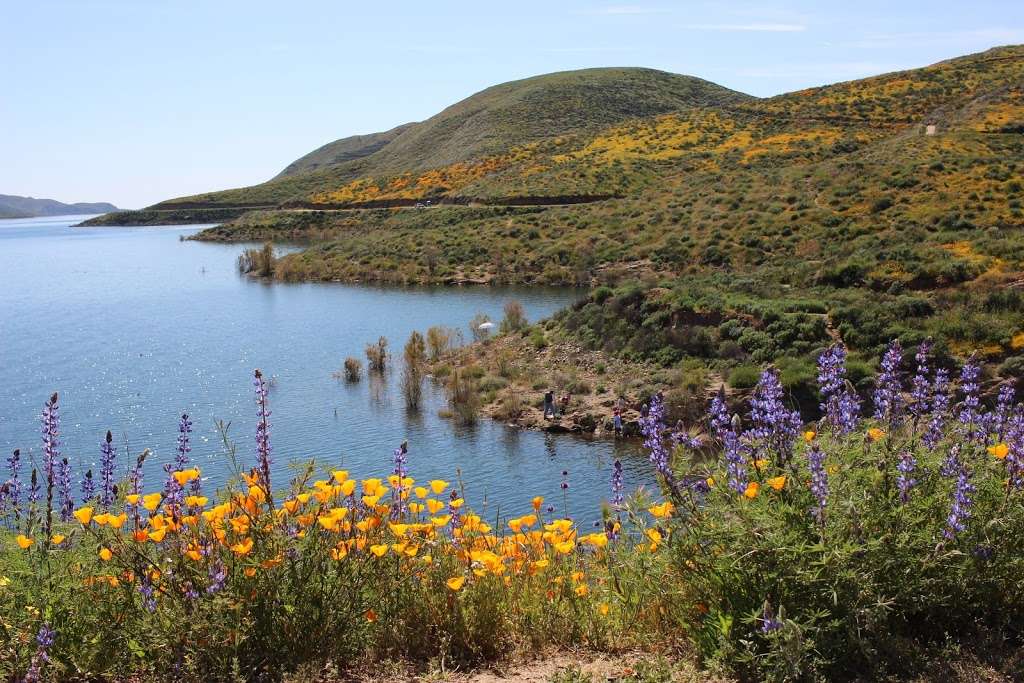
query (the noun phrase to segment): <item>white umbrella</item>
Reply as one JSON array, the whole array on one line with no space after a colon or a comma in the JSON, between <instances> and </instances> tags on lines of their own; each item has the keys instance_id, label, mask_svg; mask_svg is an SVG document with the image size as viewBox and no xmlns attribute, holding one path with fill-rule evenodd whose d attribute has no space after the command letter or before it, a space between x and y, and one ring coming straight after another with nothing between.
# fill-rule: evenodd
<instances>
[{"instance_id":1,"label":"white umbrella","mask_svg":"<svg viewBox=\"0 0 1024 683\"><path fill-rule=\"evenodd\" d=\"M488 321L483 323L478 326L478 329L483 330L489 330L493 328L495 326L493 322Z\"/></svg>"}]
</instances>

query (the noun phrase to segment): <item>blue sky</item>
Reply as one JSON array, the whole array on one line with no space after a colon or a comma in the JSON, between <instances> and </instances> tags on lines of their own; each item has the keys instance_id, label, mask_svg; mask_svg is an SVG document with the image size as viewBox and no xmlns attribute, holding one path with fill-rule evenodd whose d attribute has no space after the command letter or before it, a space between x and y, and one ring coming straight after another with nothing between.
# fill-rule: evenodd
<instances>
[{"instance_id":1,"label":"blue sky","mask_svg":"<svg viewBox=\"0 0 1024 683\"><path fill-rule=\"evenodd\" d=\"M0 193L46 196L66 201L107 201L134 208L174 196L263 182L300 155L331 140L429 117L444 107L491 84L546 72L598 66L645 66L694 75L759 96L919 66L998 45L1024 43L1024 1L698 2L596 2L592 0L405 2L114 0L0 0L0 64L4 64L0 109Z\"/></svg>"}]
</instances>

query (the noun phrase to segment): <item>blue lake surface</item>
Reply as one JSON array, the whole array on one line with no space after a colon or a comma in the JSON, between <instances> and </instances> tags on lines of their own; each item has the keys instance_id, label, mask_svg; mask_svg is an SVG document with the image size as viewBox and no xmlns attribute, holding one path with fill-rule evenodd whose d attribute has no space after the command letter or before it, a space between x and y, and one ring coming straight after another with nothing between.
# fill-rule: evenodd
<instances>
[{"instance_id":1,"label":"blue lake surface","mask_svg":"<svg viewBox=\"0 0 1024 683\"><path fill-rule=\"evenodd\" d=\"M481 513L507 515L527 511L532 495L542 495L562 510L561 472L568 471L568 513L580 520L597 520L614 459L624 460L627 487L653 484L652 468L634 445L517 430L486 419L473 428L462 428L438 416L445 397L428 382L426 406L417 413L406 412L394 371L383 381L347 385L331 377L346 356L364 357L365 344L385 335L398 356L411 331L442 324L468 331L467 322L479 311L500 320L503 305L512 298L521 301L531 321L547 316L575 300L580 292L562 289L436 288L393 288L332 284L270 284L239 276L234 263L243 246L181 241L200 227L128 228L70 228L83 217L0 221L0 445L5 459L14 448L39 461L39 414L50 393L59 391L63 449L79 474L91 466L96 472L101 438L111 429L124 466L126 445L133 457L145 447L153 450L146 471L147 491L162 486L162 464L173 460L178 417L186 411L194 422L192 459L203 469L205 487L218 487L232 471L215 425L223 419L243 468L253 465L255 414L251 374L256 367L275 380L270 393L275 485L287 482L290 462L314 459L324 468L344 467L360 478L390 473L392 449L408 439L410 474L420 480L462 477L469 502Z\"/></svg>"}]
</instances>

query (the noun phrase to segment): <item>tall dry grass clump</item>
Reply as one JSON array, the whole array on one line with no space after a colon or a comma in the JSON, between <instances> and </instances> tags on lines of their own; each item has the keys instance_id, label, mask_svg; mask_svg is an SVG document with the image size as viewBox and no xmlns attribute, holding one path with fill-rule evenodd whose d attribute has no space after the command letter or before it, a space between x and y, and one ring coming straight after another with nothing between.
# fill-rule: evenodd
<instances>
[{"instance_id":1,"label":"tall dry grass clump","mask_svg":"<svg viewBox=\"0 0 1024 683\"><path fill-rule=\"evenodd\" d=\"M371 372L384 373L387 367L389 355L387 350L388 346L388 341L385 337L381 336L376 343L367 344L365 351L368 362L368 368Z\"/></svg>"},{"instance_id":2,"label":"tall dry grass clump","mask_svg":"<svg viewBox=\"0 0 1024 683\"><path fill-rule=\"evenodd\" d=\"M401 381L401 385L406 407L412 410L419 409L422 399L422 384L427 362L426 345L423 335L417 331L413 331L404 349L404 364Z\"/></svg>"}]
</instances>

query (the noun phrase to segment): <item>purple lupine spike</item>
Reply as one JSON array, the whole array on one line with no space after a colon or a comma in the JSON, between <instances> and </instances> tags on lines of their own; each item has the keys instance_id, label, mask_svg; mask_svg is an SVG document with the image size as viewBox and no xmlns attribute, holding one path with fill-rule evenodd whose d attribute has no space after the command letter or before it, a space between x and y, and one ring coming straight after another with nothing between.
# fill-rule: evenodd
<instances>
[{"instance_id":1,"label":"purple lupine spike","mask_svg":"<svg viewBox=\"0 0 1024 683\"><path fill-rule=\"evenodd\" d=\"M254 381L255 397L258 409L257 414L258 421L256 435L258 469L268 501L272 507L270 471L272 447L270 441L270 423L269 419L271 414L268 403L268 387L260 370L256 369L254 373Z\"/></svg>"},{"instance_id":2,"label":"purple lupine spike","mask_svg":"<svg viewBox=\"0 0 1024 683\"><path fill-rule=\"evenodd\" d=\"M209 567L208 571L209 583L206 589L207 594L214 595L220 592L225 587L227 576L227 570L225 566L218 561L214 561Z\"/></svg>"},{"instance_id":3,"label":"purple lupine spike","mask_svg":"<svg viewBox=\"0 0 1024 683\"><path fill-rule=\"evenodd\" d=\"M610 483L611 493L611 506L616 509L620 509L624 503L624 492L623 469L621 461L617 459L614 461Z\"/></svg>"},{"instance_id":4,"label":"purple lupine spike","mask_svg":"<svg viewBox=\"0 0 1024 683\"><path fill-rule=\"evenodd\" d=\"M35 505L40 500L41 494L41 485L38 478L38 473L36 469L32 467L30 478L29 494L28 498L30 505Z\"/></svg>"},{"instance_id":5,"label":"purple lupine spike","mask_svg":"<svg viewBox=\"0 0 1024 683\"><path fill-rule=\"evenodd\" d=\"M761 624L760 629L763 634L767 634L782 628L784 624L775 615L771 605L766 601L764 605L762 615L760 619Z\"/></svg>"},{"instance_id":6,"label":"purple lupine spike","mask_svg":"<svg viewBox=\"0 0 1024 683\"><path fill-rule=\"evenodd\" d=\"M458 538L454 531L462 526L461 508L453 508L449 506L448 511L450 515L449 526L452 542L454 545L458 545ZM449 501L454 501L460 498L459 492L453 487L449 496Z\"/></svg>"},{"instance_id":7,"label":"purple lupine spike","mask_svg":"<svg viewBox=\"0 0 1024 683\"><path fill-rule=\"evenodd\" d=\"M72 490L72 481L71 470L68 458L64 457L61 461L58 470L57 484L60 506L60 516L62 521L70 521L73 517L73 513L75 505Z\"/></svg>"},{"instance_id":8,"label":"purple lupine spike","mask_svg":"<svg viewBox=\"0 0 1024 683\"><path fill-rule=\"evenodd\" d=\"M978 382L981 370L976 354L972 354L961 370L960 387L963 397L960 404L958 419L961 425L961 433L970 440L977 441L984 441L984 428L980 421L979 407L980 403L979 396L980 386Z\"/></svg>"},{"instance_id":9,"label":"purple lupine spike","mask_svg":"<svg viewBox=\"0 0 1024 683\"><path fill-rule=\"evenodd\" d=\"M835 433L842 435L853 431L856 427L860 407L856 395L848 385L845 377L846 349L840 344L833 344L818 357L818 378L819 392L822 399L820 408L827 422Z\"/></svg>"},{"instance_id":10,"label":"purple lupine spike","mask_svg":"<svg viewBox=\"0 0 1024 683\"><path fill-rule=\"evenodd\" d=\"M1024 406L1017 404L1007 422L1005 433L1005 438L1008 448L1008 452L1005 460L1010 486L1019 490L1024 483Z\"/></svg>"},{"instance_id":11,"label":"purple lupine spike","mask_svg":"<svg viewBox=\"0 0 1024 683\"><path fill-rule=\"evenodd\" d=\"M30 667L23 680L26 683L37 683L41 680L42 666L50 662L49 651L54 645L56 638L56 632L47 624L43 624L37 634L36 639L36 651L31 658Z\"/></svg>"},{"instance_id":12,"label":"purple lupine spike","mask_svg":"<svg viewBox=\"0 0 1024 683\"><path fill-rule=\"evenodd\" d=\"M10 505L17 515L20 511L21 493L20 469L21 469L20 449L15 449L7 460L8 470L9 474L7 499Z\"/></svg>"},{"instance_id":13,"label":"purple lupine spike","mask_svg":"<svg viewBox=\"0 0 1024 683\"><path fill-rule=\"evenodd\" d=\"M44 406L42 417L42 431L44 462L44 473L49 481L53 481L56 474L56 468L59 462L60 456L59 425L60 421L59 416L58 394L54 393Z\"/></svg>"},{"instance_id":14,"label":"purple lupine spike","mask_svg":"<svg viewBox=\"0 0 1024 683\"><path fill-rule=\"evenodd\" d=\"M131 493L136 494L141 494L144 476L143 464L147 451L144 451L137 459L129 474L129 484L131 489Z\"/></svg>"},{"instance_id":15,"label":"purple lupine spike","mask_svg":"<svg viewBox=\"0 0 1024 683\"><path fill-rule=\"evenodd\" d=\"M747 474L746 459L743 452L739 437L735 432L727 432L723 445L727 467L728 485L736 492L741 494L745 492L749 484Z\"/></svg>"},{"instance_id":16,"label":"purple lupine spike","mask_svg":"<svg viewBox=\"0 0 1024 683\"><path fill-rule=\"evenodd\" d=\"M101 506L105 509L109 508L114 502L114 478L116 455L116 449L112 444L112 433L108 430L103 441L100 446L101 454L100 477L100 500Z\"/></svg>"},{"instance_id":17,"label":"purple lupine spike","mask_svg":"<svg viewBox=\"0 0 1024 683\"><path fill-rule=\"evenodd\" d=\"M943 428L948 415L949 406L951 401L948 371L943 368L938 368L935 373L931 387L930 400L930 416L928 426L922 438L923 443L930 450L934 450L943 437Z\"/></svg>"},{"instance_id":18,"label":"purple lupine spike","mask_svg":"<svg viewBox=\"0 0 1024 683\"><path fill-rule=\"evenodd\" d=\"M712 400L710 408L710 425L714 434L722 443L727 469L728 486L734 491L741 494L746 490L748 483L747 478L746 459L743 454L737 428L733 424L733 419L729 416L725 399L724 389L720 389Z\"/></svg>"},{"instance_id":19,"label":"purple lupine spike","mask_svg":"<svg viewBox=\"0 0 1024 683\"><path fill-rule=\"evenodd\" d=\"M889 345L883 356L881 364L881 371L876 380L876 386L873 397L875 419L889 423L891 429L896 427L901 422L904 403L902 392L902 376L900 368L903 354L902 347L898 339L894 339Z\"/></svg>"},{"instance_id":20,"label":"purple lupine spike","mask_svg":"<svg viewBox=\"0 0 1024 683\"><path fill-rule=\"evenodd\" d=\"M811 490L816 500L816 505L811 511L819 525L824 525L824 513L829 492L827 471L824 465L825 453L814 443L807 452L808 464L811 475Z\"/></svg>"},{"instance_id":21,"label":"purple lupine spike","mask_svg":"<svg viewBox=\"0 0 1024 683\"><path fill-rule=\"evenodd\" d=\"M912 380L911 399L911 413L914 417L915 423L919 422L928 410L928 403L930 396L931 384L928 378L929 371L928 360L932 345L932 341L929 337L919 345L915 357L917 365L916 372Z\"/></svg>"},{"instance_id":22,"label":"purple lupine spike","mask_svg":"<svg viewBox=\"0 0 1024 683\"><path fill-rule=\"evenodd\" d=\"M948 540L954 540L958 534L964 531L971 514L971 509L973 502L971 495L976 489L970 481L970 474L965 465L960 463L957 474L957 483L953 495L953 499L944 535Z\"/></svg>"},{"instance_id":23,"label":"purple lupine spike","mask_svg":"<svg viewBox=\"0 0 1024 683\"><path fill-rule=\"evenodd\" d=\"M1011 413L1015 392L1014 387L1012 383L1004 383L999 390L996 405L992 411L986 415L986 431L994 437L994 444L1003 440L1004 434L1008 419Z\"/></svg>"},{"instance_id":24,"label":"purple lupine spike","mask_svg":"<svg viewBox=\"0 0 1024 683\"><path fill-rule=\"evenodd\" d=\"M731 427L731 418L728 412L725 397L724 388L720 388L719 391L712 400L709 412L710 414L710 425L712 428L712 432L717 438L722 439L724 435Z\"/></svg>"},{"instance_id":25,"label":"purple lupine spike","mask_svg":"<svg viewBox=\"0 0 1024 683\"><path fill-rule=\"evenodd\" d=\"M183 490L176 480L173 475L176 470L174 466L170 463L164 463L163 468L166 475L163 489L163 493L166 506L173 511L177 510L183 502Z\"/></svg>"},{"instance_id":26,"label":"purple lupine spike","mask_svg":"<svg viewBox=\"0 0 1024 683\"><path fill-rule=\"evenodd\" d=\"M649 454L649 458L656 470L663 478L669 491L673 493L677 491L675 476L671 466L671 454L662 435L665 426L664 415L664 404L660 391L651 398L647 415L641 417L639 421L641 434L644 438L643 444Z\"/></svg>"},{"instance_id":27,"label":"purple lupine spike","mask_svg":"<svg viewBox=\"0 0 1024 683\"><path fill-rule=\"evenodd\" d=\"M903 452L897 465L897 469L899 473L897 477L897 486L901 503L908 503L910 489L917 485L917 480L913 478L917 463L912 452L909 450Z\"/></svg>"},{"instance_id":28,"label":"purple lupine spike","mask_svg":"<svg viewBox=\"0 0 1024 683\"><path fill-rule=\"evenodd\" d=\"M752 427L747 436L760 441L762 446L777 457L777 464L781 467L787 464L792 456L793 445L802 424L799 412L789 410L783 403L784 390L779 379L778 370L770 366L762 374L750 402Z\"/></svg>"},{"instance_id":29,"label":"purple lupine spike","mask_svg":"<svg viewBox=\"0 0 1024 683\"><path fill-rule=\"evenodd\" d=\"M189 435L192 431L192 422L187 414L182 414L179 423L179 433L177 439L177 444L176 465L179 470L186 469L189 463L189 454L191 451L190 439Z\"/></svg>"},{"instance_id":30,"label":"purple lupine spike","mask_svg":"<svg viewBox=\"0 0 1024 683\"><path fill-rule=\"evenodd\" d=\"M80 489L83 503L90 501L96 494L95 489L95 483L93 477L92 470L88 469L80 483Z\"/></svg>"},{"instance_id":31,"label":"purple lupine spike","mask_svg":"<svg viewBox=\"0 0 1024 683\"><path fill-rule=\"evenodd\" d=\"M398 518L406 514L407 510L406 502L402 495L403 491L403 486L402 481L407 475L407 469L408 441L403 441L401 445L393 451L393 474L398 477L398 485L392 488L392 503L390 513L392 518Z\"/></svg>"},{"instance_id":32,"label":"purple lupine spike","mask_svg":"<svg viewBox=\"0 0 1024 683\"><path fill-rule=\"evenodd\" d=\"M952 477L957 475L961 467L959 457L961 446L959 443L955 443L950 446L945 459L940 469L940 474L944 477Z\"/></svg>"},{"instance_id":33,"label":"purple lupine spike","mask_svg":"<svg viewBox=\"0 0 1024 683\"><path fill-rule=\"evenodd\" d=\"M142 572L139 585L138 590L142 598L142 602L145 609L150 613L155 612L156 608L155 592L150 574L150 572Z\"/></svg>"}]
</instances>

